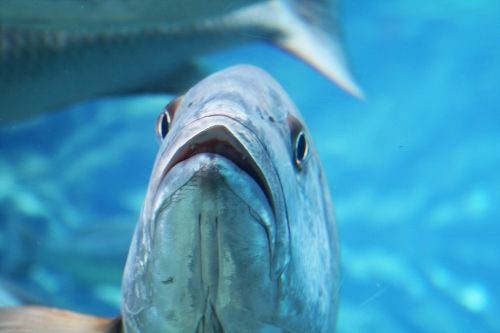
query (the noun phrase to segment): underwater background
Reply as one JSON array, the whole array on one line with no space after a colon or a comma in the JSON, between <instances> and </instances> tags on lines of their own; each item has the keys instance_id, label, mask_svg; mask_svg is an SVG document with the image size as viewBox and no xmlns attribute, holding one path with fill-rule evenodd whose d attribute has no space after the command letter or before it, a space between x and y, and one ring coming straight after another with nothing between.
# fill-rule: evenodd
<instances>
[{"instance_id":1,"label":"underwater background","mask_svg":"<svg viewBox=\"0 0 500 333\"><path fill-rule=\"evenodd\" d=\"M346 46L357 77L367 96L365 100L358 100L346 94L303 63L267 45L252 45L218 53L200 60L210 72L240 63L252 63L265 69L280 82L304 115L327 174L334 202L342 250L342 279L338 327L339 333L386 332L500 332L500 2L495 0L377 1L342 1L340 14ZM14 293L24 302L34 302L112 317L119 312L121 274L133 229L137 220L158 145L154 130L156 117L172 95L113 98L88 102L0 129L0 290ZM0 301L10 302L0 291Z\"/></svg>"}]
</instances>

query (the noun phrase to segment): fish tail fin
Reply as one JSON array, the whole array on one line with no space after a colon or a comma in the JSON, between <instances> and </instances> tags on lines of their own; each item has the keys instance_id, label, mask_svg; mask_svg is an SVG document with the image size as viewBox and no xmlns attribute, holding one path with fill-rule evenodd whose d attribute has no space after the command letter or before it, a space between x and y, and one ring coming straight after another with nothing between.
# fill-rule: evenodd
<instances>
[{"instance_id":1,"label":"fish tail fin","mask_svg":"<svg viewBox=\"0 0 500 333\"><path fill-rule=\"evenodd\" d=\"M121 333L121 319L110 319L91 316L57 309L34 306L27 306L25 307L0 307L0 333L75 333Z\"/></svg>"},{"instance_id":2,"label":"fish tail fin","mask_svg":"<svg viewBox=\"0 0 500 333\"><path fill-rule=\"evenodd\" d=\"M304 61L351 94L359 98L363 98L363 93L352 75L343 49L336 17L336 13L333 0L270 0L253 5L238 13L234 18L238 22L267 28L278 33L271 36L272 42L281 48L293 54Z\"/></svg>"},{"instance_id":3,"label":"fish tail fin","mask_svg":"<svg viewBox=\"0 0 500 333\"><path fill-rule=\"evenodd\" d=\"M281 10L281 28L285 34L276 40L276 44L307 62L328 78L336 83L346 91L359 98L363 98L363 93L354 78L349 67L342 45L336 14L336 9L332 5L333 1L325 0L281 0L278 4Z\"/></svg>"}]
</instances>

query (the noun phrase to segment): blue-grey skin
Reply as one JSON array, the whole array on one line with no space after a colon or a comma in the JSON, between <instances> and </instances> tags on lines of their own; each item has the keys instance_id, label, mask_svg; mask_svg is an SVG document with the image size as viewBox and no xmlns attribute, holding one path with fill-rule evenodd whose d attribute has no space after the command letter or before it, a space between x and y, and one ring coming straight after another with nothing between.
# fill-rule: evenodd
<instances>
[{"instance_id":1,"label":"blue-grey skin","mask_svg":"<svg viewBox=\"0 0 500 333\"><path fill-rule=\"evenodd\" d=\"M230 68L206 78L188 92L170 114L173 118L167 135L162 141L153 170L145 202L130 250L124 274L122 314L125 332L157 333L246 332L335 332L339 283L338 245L331 201L323 170L307 129L298 111L281 87L267 74L258 68L243 65ZM299 158L295 150L295 133L297 129L305 135L309 151Z\"/></svg>"},{"instance_id":2,"label":"blue-grey skin","mask_svg":"<svg viewBox=\"0 0 500 333\"><path fill-rule=\"evenodd\" d=\"M361 94L349 72L343 53L334 15L334 0L129 0L1 0L0 5L0 125L19 120L75 102L106 95L145 92L183 92L204 75L193 62L198 56L240 44L254 42L270 42L298 56L355 95Z\"/></svg>"}]
</instances>

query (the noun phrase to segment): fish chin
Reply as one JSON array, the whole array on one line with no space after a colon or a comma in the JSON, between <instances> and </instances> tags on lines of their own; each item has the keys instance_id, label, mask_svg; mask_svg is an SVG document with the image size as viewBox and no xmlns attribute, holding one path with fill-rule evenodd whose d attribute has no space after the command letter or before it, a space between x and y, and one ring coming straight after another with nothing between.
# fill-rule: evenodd
<instances>
[{"instance_id":1,"label":"fish chin","mask_svg":"<svg viewBox=\"0 0 500 333\"><path fill-rule=\"evenodd\" d=\"M258 332L271 330L272 315L276 311L278 295L277 282L272 278L271 251L271 238L274 233L274 215L266 194L255 180L230 160L220 155L209 153L202 153L190 157L174 166L164 178L155 199L156 212L151 227L151 243L146 272L151 294L150 305L139 314L143 331L194 332Z\"/></svg>"}]
</instances>

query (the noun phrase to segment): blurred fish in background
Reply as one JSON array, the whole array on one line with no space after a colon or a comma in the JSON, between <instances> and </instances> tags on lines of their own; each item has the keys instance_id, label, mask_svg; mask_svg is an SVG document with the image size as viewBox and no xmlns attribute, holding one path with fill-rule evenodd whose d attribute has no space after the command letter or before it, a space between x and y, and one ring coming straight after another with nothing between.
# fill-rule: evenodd
<instances>
[{"instance_id":1,"label":"blurred fish in background","mask_svg":"<svg viewBox=\"0 0 500 333\"><path fill-rule=\"evenodd\" d=\"M262 67L280 82L304 114L325 169L335 205L341 243L342 283L337 332L415 332L494 333L500 331L499 243L500 161L500 96L498 92L500 73L499 13L500 3L494 0L468 1L464 0L424 2L399 0L389 3L361 0L343 2L335 15L342 18L343 40L367 98L363 103L345 94L308 66L266 45L241 45L196 59L209 73L239 63L250 63ZM94 314L115 314L118 310L120 277L130 239L138 214L157 147L153 128L157 113L172 97L165 95L105 99L81 104L32 117L26 121L9 122L0 132L0 261L1 277L18 285L35 298L56 306ZM261 35L250 32L245 35L258 40Z\"/></svg>"},{"instance_id":2,"label":"blurred fish in background","mask_svg":"<svg viewBox=\"0 0 500 333\"><path fill-rule=\"evenodd\" d=\"M209 52L251 42L269 42L296 55L355 95L362 95L349 71L340 42L333 9L334 1L275 0L261 1L254 0L180 1L147 0L139 2L131 0L84 1L80 0L59 1L3 0L0 14L0 125L87 99L103 96L144 92L176 93L184 91L206 74L196 63L196 58Z\"/></svg>"}]
</instances>

